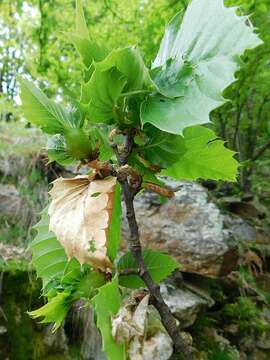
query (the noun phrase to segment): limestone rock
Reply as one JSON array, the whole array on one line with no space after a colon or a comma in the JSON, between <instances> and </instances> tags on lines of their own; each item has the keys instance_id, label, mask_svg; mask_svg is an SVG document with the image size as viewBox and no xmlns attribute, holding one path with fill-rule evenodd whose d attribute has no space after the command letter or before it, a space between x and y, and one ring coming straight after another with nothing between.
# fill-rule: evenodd
<instances>
[{"instance_id":1,"label":"limestone rock","mask_svg":"<svg viewBox=\"0 0 270 360\"><path fill-rule=\"evenodd\" d=\"M237 265L237 247L229 230L225 228L224 217L214 202L209 199L207 191L198 184L190 182L177 182L169 185L178 185L180 189L176 192L174 197L161 205L158 195L149 192L145 192L137 197L135 203L135 208L140 229L142 242L144 246L165 252L177 259L181 265L181 271L198 273L203 275L212 276L218 276L228 274ZM123 229L123 238L127 238L128 234L128 228L126 220L124 220Z\"/></svg>"},{"instance_id":2,"label":"limestone rock","mask_svg":"<svg viewBox=\"0 0 270 360\"><path fill-rule=\"evenodd\" d=\"M213 306L214 302L211 298L207 296L203 297L185 288L181 289L176 287L170 283L161 283L161 293L164 300L174 315L180 322L181 328L189 327L194 323L196 319L198 314L203 308Z\"/></svg>"},{"instance_id":3,"label":"limestone rock","mask_svg":"<svg viewBox=\"0 0 270 360\"><path fill-rule=\"evenodd\" d=\"M144 345L143 352L141 359L144 360L168 360L171 356L173 352L172 342L170 337L165 332L161 331L157 333L152 337L145 341Z\"/></svg>"}]
</instances>

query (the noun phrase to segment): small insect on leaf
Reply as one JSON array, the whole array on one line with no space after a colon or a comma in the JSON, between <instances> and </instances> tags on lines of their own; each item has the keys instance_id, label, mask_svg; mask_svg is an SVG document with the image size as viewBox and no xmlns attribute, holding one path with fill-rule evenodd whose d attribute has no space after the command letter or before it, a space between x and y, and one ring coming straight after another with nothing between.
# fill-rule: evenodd
<instances>
[{"instance_id":1,"label":"small insect on leaf","mask_svg":"<svg viewBox=\"0 0 270 360\"><path fill-rule=\"evenodd\" d=\"M88 176L80 176L70 179L60 178L53 182L53 187L50 193L52 200L48 210L50 218L50 228L56 235L69 257L76 257L81 264L86 263L92 265L94 268L104 270L109 269L113 266L107 254L108 240L108 230L110 225L115 194L116 178L112 177L105 179L97 180L93 180Z\"/></svg>"}]
</instances>

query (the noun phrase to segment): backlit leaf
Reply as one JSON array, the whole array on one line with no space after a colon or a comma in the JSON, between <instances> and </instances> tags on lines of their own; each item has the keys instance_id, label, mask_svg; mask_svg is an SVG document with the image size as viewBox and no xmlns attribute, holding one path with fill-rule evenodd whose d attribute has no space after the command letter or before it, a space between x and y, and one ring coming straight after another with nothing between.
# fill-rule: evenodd
<instances>
[{"instance_id":1,"label":"backlit leaf","mask_svg":"<svg viewBox=\"0 0 270 360\"><path fill-rule=\"evenodd\" d=\"M67 264L64 271L63 276L61 280L61 283L65 285L73 284L74 283L80 279L83 273L81 269L81 265L77 259L73 257L70 260Z\"/></svg>"},{"instance_id":2,"label":"backlit leaf","mask_svg":"<svg viewBox=\"0 0 270 360\"><path fill-rule=\"evenodd\" d=\"M89 38L89 33L87 25L85 20L83 8L82 0L76 0L76 33L81 36L81 37L86 39Z\"/></svg>"}]
</instances>

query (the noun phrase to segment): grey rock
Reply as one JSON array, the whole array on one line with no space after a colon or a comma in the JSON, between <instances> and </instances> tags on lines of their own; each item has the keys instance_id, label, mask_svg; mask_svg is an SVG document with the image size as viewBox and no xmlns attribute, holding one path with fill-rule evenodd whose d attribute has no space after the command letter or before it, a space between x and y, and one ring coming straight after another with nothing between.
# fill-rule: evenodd
<instances>
[{"instance_id":1,"label":"grey rock","mask_svg":"<svg viewBox=\"0 0 270 360\"><path fill-rule=\"evenodd\" d=\"M255 228L250 225L244 220L241 218L235 216L225 215L224 218L224 223L226 227L227 227L230 234L237 240L251 241L255 241L257 236L257 232Z\"/></svg>"},{"instance_id":2,"label":"grey rock","mask_svg":"<svg viewBox=\"0 0 270 360\"><path fill-rule=\"evenodd\" d=\"M46 347L48 348L48 352L54 353L58 353L60 352L66 354L68 353L68 340L64 330L62 326L59 330L54 333L52 333L52 326L50 325L45 328L45 330L43 340Z\"/></svg>"},{"instance_id":3,"label":"grey rock","mask_svg":"<svg viewBox=\"0 0 270 360\"><path fill-rule=\"evenodd\" d=\"M80 354L82 359L87 360L106 360L107 358L102 349L102 342L100 334L96 326L94 319L93 313L90 307L85 307L84 302L79 301L74 308L74 315L77 319L81 325L80 327L82 330L81 338Z\"/></svg>"},{"instance_id":4,"label":"grey rock","mask_svg":"<svg viewBox=\"0 0 270 360\"><path fill-rule=\"evenodd\" d=\"M259 337L259 338L256 344L258 348L265 350L270 350L270 334L265 332Z\"/></svg>"},{"instance_id":5,"label":"grey rock","mask_svg":"<svg viewBox=\"0 0 270 360\"><path fill-rule=\"evenodd\" d=\"M144 342L144 345L142 357L133 357L133 360L166 360L170 359L171 356L173 352L172 340L171 339L167 334L161 331L157 333L152 337Z\"/></svg>"},{"instance_id":6,"label":"grey rock","mask_svg":"<svg viewBox=\"0 0 270 360\"><path fill-rule=\"evenodd\" d=\"M3 215L15 215L19 213L22 203L22 201L18 191L13 185L0 184L0 214Z\"/></svg>"},{"instance_id":7,"label":"grey rock","mask_svg":"<svg viewBox=\"0 0 270 360\"><path fill-rule=\"evenodd\" d=\"M7 328L4 326L0 326L0 335L5 334L7 332Z\"/></svg>"},{"instance_id":8,"label":"grey rock","mask_svg":"<svg viewBox=\"0 0 270 360\"><path fill-rule=\"evenodd\" d=\"M206 295L203 297L190 290L186 288L181 289L177 288L170 283L161 283L161 293L164 300L174 315L180 322L181 328L189 327L194 323L199 313L203 308L213 306L214 302L210 297Z\"/></svg>"},{"instance_id":9,"label":"grey rock","mask_svg":"<svg viewBox=\"0 0 270 360\"><path fill-rule=\"evenodd\" d=\"M203 187L198 184L190 182L180 182L174 183L170 182L169 185L179 186L179 190L176 192L174 197L163 204L160 203L158 195L149 192L145 192L137 197L135 201L135 208L140 229L142 242L144 246L162 251L169 254L177 259L181 265L181 271L192 272L210 276L215 276L224 275L230 272L237 265L237 246L229 230L225 228L224 217L215 203L210 200L207 192ZM125 240L128 236L128 228L126 220L124 220L123 227L123 237Z\"/></svg>"}]
</instances>

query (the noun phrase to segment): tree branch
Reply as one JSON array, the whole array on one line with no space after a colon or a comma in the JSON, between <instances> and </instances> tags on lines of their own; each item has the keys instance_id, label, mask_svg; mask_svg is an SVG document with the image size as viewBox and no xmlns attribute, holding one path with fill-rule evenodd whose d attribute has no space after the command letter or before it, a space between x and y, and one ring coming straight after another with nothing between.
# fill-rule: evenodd
<instances>
[{"instance_id":1,"label":"tree branch","mask_svg":"<svg viewBox=\"0 0 270 360\"><path fill-rule=\"evenodd\" d=\"M264 153L269 147L270 149L270 139L266 144L262 146L254 156L252 159L252 161L255 161L259 159Z\"/></svg>"},{"instance_id":2,"label":"tree branch","mask_svg":"<svg viewBox=\"0 0 270 360\"><path fill-rule=\"evenodd\" d=\"M124 178L122 177L118 179L121 184L126 208L126 216L129 224L130 234L128 241L129 250L130 250L137 264L139 271L139 275L146 285L150 293L153 303L160 314L162 323L170 336L174 344L175 351L185 359L193 359L192 349L181 336L180 332L175 319L166 303L164 301L161 295L160 288L152 279L146 266L143 257L138 226L135 214L134 205L134 198L140 189L141 188L141 184L135 186L129 182L128 175ZM118 157L119 165L122 166L126 165L134 143L134 133L132 129L126 136L126 141L123 150Z\"/></svg>"}]
</instances>

